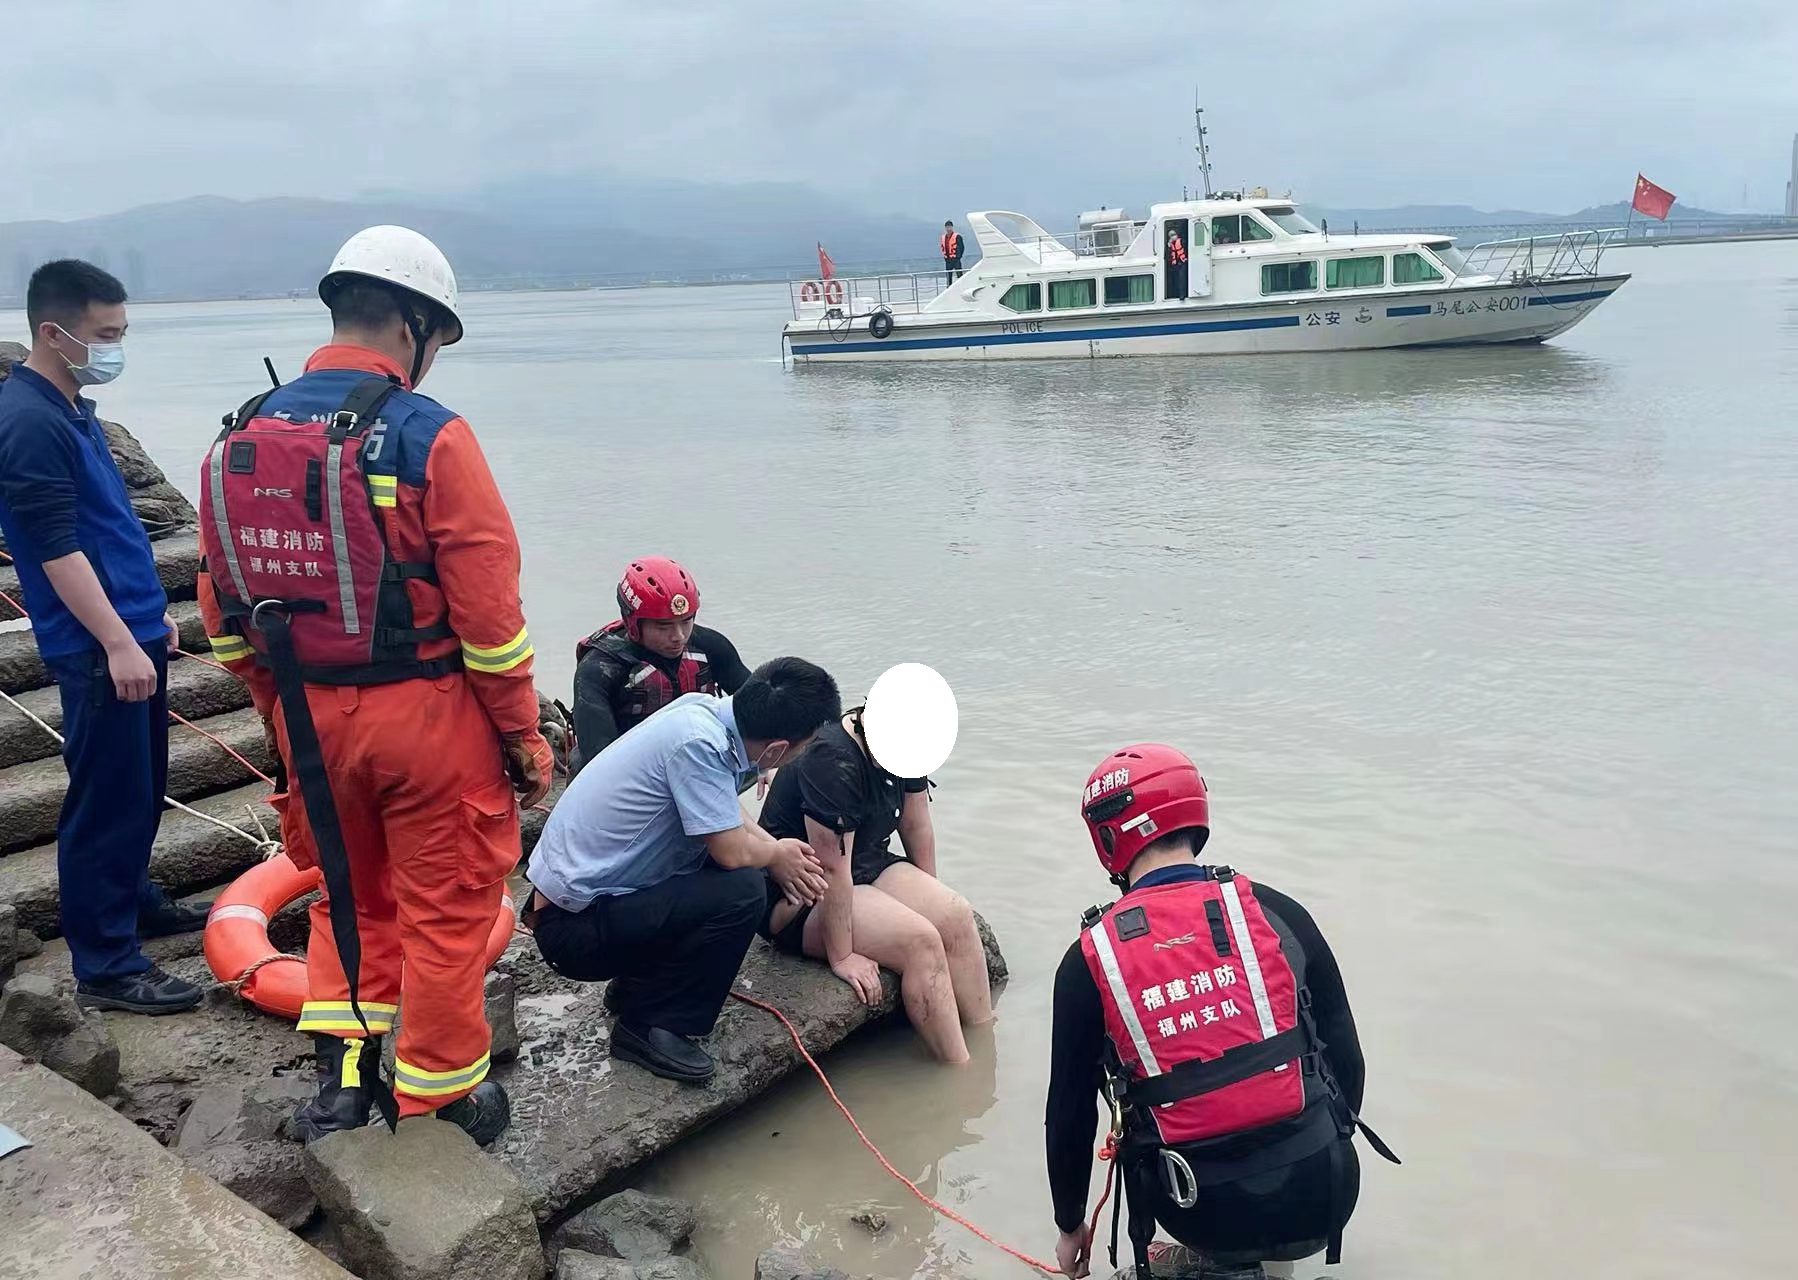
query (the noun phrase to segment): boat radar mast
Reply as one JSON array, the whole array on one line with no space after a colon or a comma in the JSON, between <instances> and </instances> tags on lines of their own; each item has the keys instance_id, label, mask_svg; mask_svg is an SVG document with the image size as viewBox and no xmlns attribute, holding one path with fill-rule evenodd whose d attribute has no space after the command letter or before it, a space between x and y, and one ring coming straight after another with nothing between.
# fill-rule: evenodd
<instances>
[{"instance_id":1,"label":"boat radar mast","mask_svg":"<svg viewBox=\"0 0 1798 1280\"><path fill-rule=\"evenodd\" d=\"M1195 87L1195 123L1197 138L1195 147L1199 160L1199 170L1203 185L1205 199L1213 198L1213 191L1206 139L1208 131L1202 121L1202 108L1199 104L1197 89Z\"/></svg>"}]
</instances>

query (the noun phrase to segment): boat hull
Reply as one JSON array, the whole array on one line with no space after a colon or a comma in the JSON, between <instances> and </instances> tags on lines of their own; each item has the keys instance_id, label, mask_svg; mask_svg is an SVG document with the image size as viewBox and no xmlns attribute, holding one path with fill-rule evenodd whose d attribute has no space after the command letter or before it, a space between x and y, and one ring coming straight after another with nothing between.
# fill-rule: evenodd
<instances>
[{"instance_id":1,"label":"boat hull","mask_svg":"<svg viewBox=\"0 0 1798 1280\"><path fill-rule=\"evenodd\" d=\"M804 320L788 324L783 333L795 364L861 361L1051 359L1253 354L1359 350L1430 346L1541 342L1568 330L1630 278L1621 274L1533 284L1501 284L1432 290L1309 297L1295 301L1224 305L1193 303L1136 310L1128 313L1002 319L961 317L938 319L925 315L896 317L890 336L877 340L862 317L852 323Z\"/></svg>"}]
</instances>

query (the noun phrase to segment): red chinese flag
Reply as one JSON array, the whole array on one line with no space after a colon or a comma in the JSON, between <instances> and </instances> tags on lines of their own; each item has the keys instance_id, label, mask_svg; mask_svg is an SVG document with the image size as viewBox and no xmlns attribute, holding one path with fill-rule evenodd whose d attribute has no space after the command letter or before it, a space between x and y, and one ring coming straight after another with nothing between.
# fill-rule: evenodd
<instances>
[{"instance_id":1,"label":"red chinese flag","mask_svg":"<svg viewBox=\"0 0 1798 1280\"><path fill-rule=\"evenodd\" d=\"M1638 173L1631 207L1636 211L1659 220L1665 220L1675 200L1674 194L1650 181Z\"/></svg>"},{"instance_id":2,"label":"red chinese flag","mask_svg":"<svg viewBox=\"0 0 1798 1280\"><path fill-rule=\"evenodd\" d=\"M821 278L827 280L832 279L835 274L833 261L819 242L817 249Z\"/></svg>"}]
</instances>

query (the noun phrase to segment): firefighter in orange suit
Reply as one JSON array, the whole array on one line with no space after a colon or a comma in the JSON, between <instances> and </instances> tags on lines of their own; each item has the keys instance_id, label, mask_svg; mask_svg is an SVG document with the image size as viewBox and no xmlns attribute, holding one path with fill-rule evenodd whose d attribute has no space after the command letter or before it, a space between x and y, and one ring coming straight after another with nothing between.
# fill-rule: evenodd
<instances>
[{"instance_id":1,"label":"firefighter in orange suit","mask_svg":"<svg viewBox=\"0 0 1798 1280\"><path fill-rule=\"evenodd\" d=\"M374 1101L390 1096L364 1040L389 1033L403 1001L391 1089L400 1118L434 1112L488 1144L508 1125L510 1105L499 1083L486 1080L491 1035L483 1013L484 947L520 849L519 806L538 803L549 789L553 756L541 733L519 588L520 551L508 512L468 423L415 390L440 347L461 339L454 274L440 250L418 232L389 226L364 229L344 244L318 288L333 317L333 338L307 360L304 375L241 408L202 467L203 566L198 590L215 655L247 680L289 780L275 799L288 852L299 865L325 864L314 793L304 794L308 758L321 762L347 862L360 953L356 1014L327 895L311 907L309 994L298 1028L314 1035L320 1090L293 1118L303 1141L367 1123ZM268 614L245 603L274 598L295 603L283 626L297 674L286 689ZM361 445L359 463L328 450L333 421ZM288 690L312 723L298 736ZM279 475L283 457L306 459L289 479Z\"/></svg>"}]
</instances>

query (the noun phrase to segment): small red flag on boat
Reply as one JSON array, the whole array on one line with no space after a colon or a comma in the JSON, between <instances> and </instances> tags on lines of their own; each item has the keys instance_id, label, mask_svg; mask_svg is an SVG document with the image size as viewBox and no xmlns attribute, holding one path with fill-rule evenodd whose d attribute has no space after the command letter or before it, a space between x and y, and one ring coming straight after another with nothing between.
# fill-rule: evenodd
<instances>
[{"instance_id":1,"label":"small red flag on boat","mask_svg":"<svg viewBox=\"0 0 1798 1280\"><path fill-rule=\"evenodd\" d=\"M832 279L835 274L834 264L822 245L818 242L817 249L821 278L827 280Z\"/></svg>"},{"instance_id":2,"label":"small red flag on boat","mask_svg":"<svg viewBox=\"0 0 1798 1280\"><path fill-rule=\"evenodd\" d=\"M1665 220L1675 200L1674 194L1655 184L1639 173L1637 178L1632 201L1632 210L1660 220Z\"/></svg>"}]
</instances>

